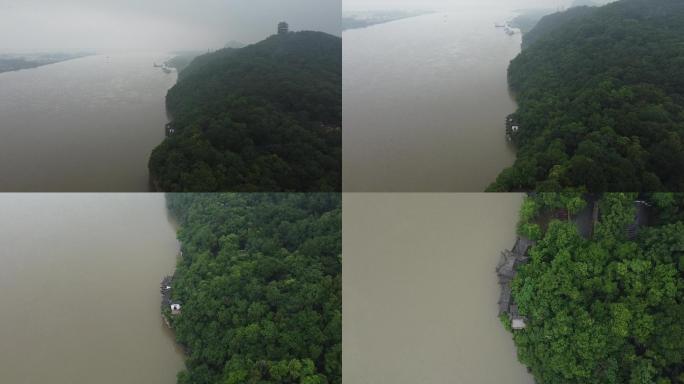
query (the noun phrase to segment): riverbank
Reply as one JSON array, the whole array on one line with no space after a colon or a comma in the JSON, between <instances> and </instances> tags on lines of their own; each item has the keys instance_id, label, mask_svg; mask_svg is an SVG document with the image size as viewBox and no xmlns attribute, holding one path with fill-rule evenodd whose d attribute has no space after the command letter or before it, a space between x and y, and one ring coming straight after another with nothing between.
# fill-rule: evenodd
<instances>
[{"instance_id":1,"label":"riverbank","mask_svg":"<svg viewBox=\"0 0 684 384\"><path fill-rule=\"evenodd\" d=\"M546 231L553 220L559 220L566 221L575 225L579 234L585 239L589 239L593 236L598 218L598 197L593 195L567 194L562 197L558 197L553 194L543 194L529 193L521 207L521 219L517 226L518 235L512 249L503 251L496 271L500 287L499 308L499 316L508 331L525 329L527 325L527 318L519 313L517 304L512 294L512 284L518 274L518 268L529 261L529 251Z\"/></svg>"},{"instance_id":2,"label":"riverbank","mask_svg":"<svg viewBox=\"0 0 684 384\"><path fill-rule=\"evenodd\" d=\"M171 297L173 282L173 276L165 276L162 280L160 284L161 302L161 311L162 317L167 327L171 329L173 328L170 320L172 300Z\"/></svg>"},{"instance_id":3,"label":"riverbank","mask_svg":"<svg viewBox=\"0 0 684 384\"><path fill-rule=\"evenodd\" d=\"M633 382L636 376L639 382L679 382L684 374L684 346L681 297L684 292L680 246L684 241L684 196L676 194L609 193L594 195L539 193L526 198L520 210L521 222L517 231L525 231L539 240L534 246L531 258L513 268L512 291L508 315L517 314L523 322L503 322L516 344L518 358L540 382L553 382L562 376L568 382Z\"/></svg>"},{"instance_id":4,"label":"riverbank","mask_svg":"<svg viewBox=\"0 0 684 384\"><path fill-rule=\"evenodd\" d=\"M528 251L534 245L534 241L521 236L518 236L512 249L502 252L500 261L496 268L498 278L498 282L500 286L499 311L498 316L504 321L505 319L506 328L516 330L526 328L526 318L519 314L517 305L512 296L512 289L511 284L517 274L517 267L526 263L529 259Z\"/></svg>"}]
</instances>

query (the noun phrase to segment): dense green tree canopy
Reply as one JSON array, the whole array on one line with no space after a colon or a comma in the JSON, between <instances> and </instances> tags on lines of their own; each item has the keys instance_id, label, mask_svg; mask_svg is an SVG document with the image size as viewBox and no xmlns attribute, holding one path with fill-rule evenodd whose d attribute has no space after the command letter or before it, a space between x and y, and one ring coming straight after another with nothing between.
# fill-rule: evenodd
<instances>
[{"instance_id":1,"label":"dense green tree canopy","mask_svg":"<svg viewBox=\"0 0 684 384\"><path fill-rule=\"evenodd\" d=\"M272 36L262 42L239 49L228 48L198 57L179 74L179 81L167 94L167 108L171 116L174 133L153 151L149 165L151 176L157 188L166 191L341 191L341 110L342 106L341 83L341 38L318 32L298 32Z\"/></svg>"},{"instance_id":2,"label":"dense green tree canopy","mask_svg":"<svg viewBox=\"0 0 684 384\"><path fill-rule=\"evenodd\" d=\"M521 128L513 136L519 150L515 164L501 173L489 190L585 190L593 192L616 191L684 191L684 2L677 0L621 0L602 7L578 7L559 14L546 16L524 39L525 50L511 62L509 69L509 84L517 96L519 107L513 118Z\"/></svg>"},{"instance_id":3,"label":"dense green tree canopy","mask_svg":"<svg viewBox=\"0 0 684 384\"><path fill-rule=\"evenodd\" d=\"M179 239L182 244L183 255L177 266L172 289L173 299L182 302L182 315L170 317L178 340L188 350L187 370L179 374L179 384L281 384L341 384L341 195L332 194L170 194L167 198L169 209L180 221Z\"/></svg>"},{"instance_id":4,"label":"dense green tree canopy","mask_svg":"<svg viewBox=\"0 0 684 384\"><path fill-rule=\"evenodd\" d=\"M635 238L630 239L628 228L634 223L636 210L635 201L637 194L605 194L599 201L600 220L592 237L581 236L573 220L550 220L542 237L530 252L531 262L519 267L513 283L513 296L522 315L527 317L527 327L514 333L519 359L528 366L540 384L558 384L581 383L684 384L684 224L681 213L684 208L684 195L661 194L646 196L650 203L649 226L641 229ZM521 211L521 220L544 216L544 210L552 209L538 196L525 202Z\"/></svg>"}]
</instances>

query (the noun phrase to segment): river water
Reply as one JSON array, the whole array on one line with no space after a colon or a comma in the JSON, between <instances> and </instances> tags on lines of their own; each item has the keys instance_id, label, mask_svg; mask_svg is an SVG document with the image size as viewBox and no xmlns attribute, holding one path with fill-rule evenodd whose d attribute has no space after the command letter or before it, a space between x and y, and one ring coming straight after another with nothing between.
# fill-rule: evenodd
<instances>
[{"instance_id":1,"label":"river water","mask_svg":"<svg viewBox=\"0 0 684 384\"><path fill-rule=\"evenodd\" d=\"M513 246L515 239L515 226L522 195L516 194L353 194L344 194L343 207L343 383L356 384L404 384L427 383L472 384L533 384L532 378L518 361L511 335L504 329L497 316L499 291L495 269L502 250Z\"/></svg>"},{"instance_id":2,"label":"river water","mask_svg":"<svg viewBox=\"0 0 684 384\"><path fill-rule=\"evenodd\" d=\"M494 27L494 23L509 20L514 13L490 8L486 10L469 9L426 15L344 32L343 80L344 156L343 182L345 191L385 191L480 192L495 180L498 173L514 161L514 152L505 139L505 117L516 109L507 86L507 66L520 51L521 35L508 36L503 30Z\"/></svg>"},{"instance_id":3,"label":"river water","mask_svg":"<svg viewBox=\"0 0 684 384\"><path fill-rule=\"evenodd\" d=\"M176 73L166 74L159 68L153 68L153 62L160 63L169 58L167 54L135 53L91 56L32 69L0 74L0 191L107 191L149 191L147 163L150 153L164 138L164 125L168 121L165 110L165 94L176 81Z\"/></svg>"},{"instance_id":4,"label":"river water","mask_svg":"<svg viewBox=\"0 0 684 384\"><path fill-rule=\"evenodd\" d=\"M175 345L171 332L164 326L161 318L159 284L162 277L173 272L179 246L175 238L175 230L166 212L164 196L160 194L6 194L0 196L0 352L0 382L18 384L50 383L55 384L127 383L136 384L174 384L176 375L183 367L183 356Z\"/></svg>"}]
</instances>

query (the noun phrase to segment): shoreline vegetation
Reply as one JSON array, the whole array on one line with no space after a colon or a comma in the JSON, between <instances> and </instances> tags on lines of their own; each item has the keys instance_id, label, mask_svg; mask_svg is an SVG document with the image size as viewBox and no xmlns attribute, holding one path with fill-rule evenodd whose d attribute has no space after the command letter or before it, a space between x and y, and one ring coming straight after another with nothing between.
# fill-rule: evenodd
<instances>
[{"instance_id":1,"label":"shoreline vegetation","mask_svg":"<svg viewBox=\"0 0 684 384\"><path fill-rule=\"evenodd\" d=\"M179 222L178 239L181 244L181 255L173 276L165 278L161 284L162 316L175 333L177 342L186 353L186 370L178 374L178 384L203 384L219 382L228 384L261 383L341 384L341 319L342 315L341 278L341 197L340 193L278 194L257 193L249 194L204 194L167 194L167 208Z\"/></svg>"},{"instance_id":2,"label":"shoreline vegetation","mask_svg":"<svg viewBox=\"0 0 684 384\"><path fill-rule=\"evenodd\" d=\"M510 117L519 125L510 139L517 148L516 160L513 166L503 170L487 190L491 192L516 191L549 191L572 190L589 192L620 191L674 191L684 189L684 53L682 46L684 31L684 3L667 0L621 0L599 7L579 6L543 17L523 38L523 50L511 63L508 70L509 86L516 95L518 110Z\"/></svg>"},{"instance_id":3,"label":"shoreline vegetation","mask_svg":"<svg viewBox=\"0 0 684 384\"><path fill-rule=\"evenodd\" d=\"M176 69L178 75L187 67L191 64L194 59L202 54L201 52L193 51L185 51L181 52L173 52L172 54L173 56L164 63L167 67Z\"/></svg>"},{"instance_id":4,"label":"shoreline vegetation","mask_svg":"<svg viewBox=\"0 0 684 384\"><path fill-rule=\"evenodd\" d=\"M518 15L509 21L508 20L508 25L519 30L524 35L530 32L538 23L543 17L556 12L555 10L551 9L527 9L517 11Z\"/></svg>"},{"instance_id":5,"label":"shoreline vegetation","mask_svg":"<svg viewBox=\"0 0 684 384\"><path fill-rule=\"evenodd\" d=\"M361 29L376 25L387 23L404 19L430 14L435 13L432 11L368 11L366 12L345 12L342 18L342 29L343 31L355 29Z\"/></svg>"},{"instance_id":6,"label":"shoreline vegetation","mask_svg":"<svg viewBox=\"0 0 684 384\"><path fill-rule=\"evenodd\" d=\"M304 31L279 34L243 48L226 48L192 58L193 53L172 58L168 65L179 69L178 82L169 91L166 98L167 112L173 119L166 127L167 137L152 153L149 160L150 182L154 190L169 192L191 192L230 191L243 192L266 191L300 192L311 191L340 191L341 187L342 49L341 38L321 32ZM230 42L230 46L241 46L236 42Z\"/></svg>"},{"instance_id":7,"label":"shoreline vegetation","mask_svg":"<svg viewBox=\"0 0 684 384\"><path fill-rule=\"evenodd\" d=\"M533 241L523 261L511 265L508 285L502 284L502 289L510 289L510 303L515 309L515 316L525 323L517 328L508 302L502 303L506 308L500 315L503 326L512 333L519 359L539 382L555 384L598 382L607 383L647 383L670 384L684 383L684 301L684 194L662 193L641 194L632 193L581 194L577 193L530 193L522 203L518 228L519 238Z\"/></svg>"},{"instance_id":8,"label":"shoreline vegetation","mask_svg":"<svg viewBox=\"0 0 684 384\"><path fill-rule=\"evenodd\" d=\"M44 53L22 54L0 54L0 73L19 71L21 70L37 68L43 66L93 55L93 53L81 52L83 53Z\"/></svg>"},{"instance_id":9,"label":"shoreline vegetation","mask_svg":"<svg viewBox=\"0 0 684 384\"><path fill-rule=\"evenodd\" d=\"M566 9L540 8L524 9L516 10L517 16L510 20L508 23L511 27L518 28L524 35L532 31L542 18L549 15L566 11L575 8L583 7L586 8L590 7L593 8L603 6L615 0L576 0Z\"/></svg>"}]
</instances>

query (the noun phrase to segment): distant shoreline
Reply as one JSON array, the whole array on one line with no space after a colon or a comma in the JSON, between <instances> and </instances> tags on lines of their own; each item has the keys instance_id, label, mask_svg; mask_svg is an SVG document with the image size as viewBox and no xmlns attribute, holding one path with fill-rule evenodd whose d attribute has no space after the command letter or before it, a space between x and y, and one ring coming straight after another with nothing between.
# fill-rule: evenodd
<instances>
[{"instance_id":1,"label":"distant shoreline","mask_svg":"<svg viewBox=\"0 0 684 384\"><path fill-rule=\"evenodd\" d=\"M67 61L94 55L94 53L84 53L80 54L36 54L18 55L0 54L0 73L13 72L35 68Z\"/></svg>"},{"instance_id":2,"label":"distant shoreline","mask_svg":"<svg viewBox=\"0 0 684 384\"><path fill-rule=\"evenodd\" d=\"M361 29L377 25L410 18L436 13L433 11L409 12L394 11L392 12L387 11L385 12L369 12L365 14L350 14L342 17L342 31L357 29Z\"/></svg>"}]
</instances>

